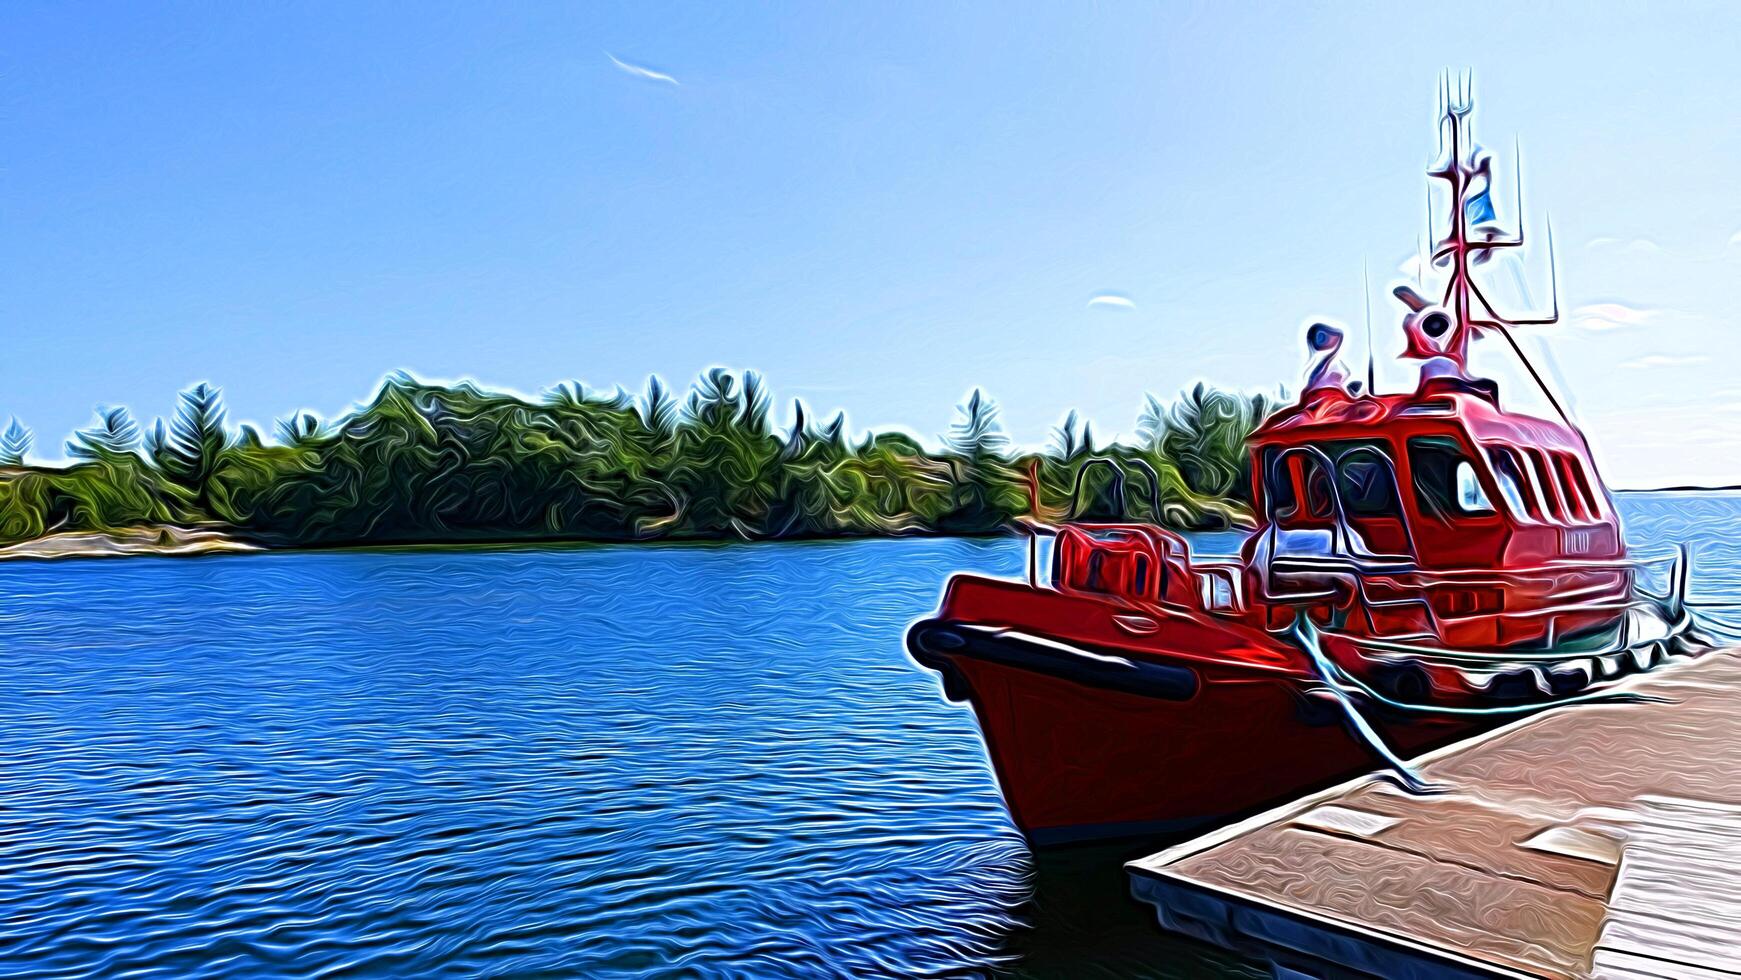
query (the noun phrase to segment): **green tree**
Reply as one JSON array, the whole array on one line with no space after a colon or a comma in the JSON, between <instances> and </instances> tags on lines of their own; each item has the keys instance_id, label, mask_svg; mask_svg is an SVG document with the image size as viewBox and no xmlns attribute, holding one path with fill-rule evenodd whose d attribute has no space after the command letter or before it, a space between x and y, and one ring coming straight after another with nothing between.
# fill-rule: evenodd
<instances>
[{"instance_id":1,"label":"green tree","mask_svg":"<svg viewBox=\"0 0 1741 980\"><path fill-rule=\"evenodd\" d=\"M313 413L303 412L278 420L277 430L280 441L286 446L300 450L313 449L326 434L320 421Z\"/></svg>"},{"instance_id":2,"label":"green tree","mask_svg":"<svg viewBox=\"0 0 1741 980\"><path fill-rule=\"evenodd\" d=\"M187 492L205 516L223 519L229 516L224 512L225 492L218 479L232 441L225 427L226 415L220 390L204 382L180 393L179 404L166 440L163 435L161 419L151 441L151 454L168 478Z\"/></svg>"},{"instance_id":3,"label":"green tree","mask_svg":"<svg viewBox=\"0 0 1741 980\"><path fill-rule=\"evenodd\" d=\"M794 422L781 450L775 475L776 493L770 510L769 531L776 536L808 534L851 535L886 530L890 523L874 504L869 484L871 476L847 440L845 415L839 412L820 428L811 425L802 401L793 402Z\"/></svg>"},{"instance_id":4,"label":"green tree","mask_svg":"<svg viewBox=\"0 0 1741 980\"><path fill-rule=\"evenodd\" d=\"M967 533L985 533L1003 527L1027 509L1026 495L1006 456L1009 441L1002 429L997 404L976 387L957 410L957 417L944 441L948 449L953 487L953 507L937 520L941 530Z\"/></svg>"},{"instance_id":5,"label":"green tree","mask_svg":"<svg viewBox=\"0 0 1741 980\"><path fill-rule=\"evenodd\" d=\"M183 500L165 487L138 454L141 440L139 427L125 407L98 408L96 425L76 431L66 445L68 455L81 462L64 471L54 488L61 505L64 526L69 529L98 531L173 521Z\"/></svg>"},{"instance_id":6,"label":"green tree","mask_svg":"<svg viewBox=\"0 0 1741 980\"><path fill-rule=\"evenodd\" d=\"M125 407L98 408L98 425L75 432L74 437L67 445L68 455L76 459L111 462L122 458L137 459L136 452L141 443L140 428Z\"/></svg>"},{"instance_id":7,"label":"green tree","mask_svg":"<svg viewBox=\"0 0 1741 980\"><path fill-rule=\"evenodd\" d=\"M678 433L672 479L690 505L689 527L704 534L755 537L767 531L771 505L775 494L777 464L781 446L769 429L769 399L759 376L753 372L747 373L740 392L735 376L721 367L706 372L692 389Z\"/></svg>"},{"instance_id":8,"label":"green tree","mask_svg":"<svg viewBox=\"0 0 1741 980\"><path fill-rule=\"evenodd\" d=\"M1246 446L1248 438L1270 411L1268 399L1261 394L1248 399L1235 393L1215 390L1200 382L1176 400L1160 421L1152 395L1140 430L1176 464L1187 485L1201 496L1248 498L1249 470Z\"/></svg>"},{"instance_id":9,"label":"green tree","mask_svg":"<svg viewBox=\"0 0 1741 980\"><path fill-rule=\"evenodd\" d=\"M0 465L22 466L34 440L33 434L13 416L4 433L0 433Z\"/></svg>"}]
</instances>

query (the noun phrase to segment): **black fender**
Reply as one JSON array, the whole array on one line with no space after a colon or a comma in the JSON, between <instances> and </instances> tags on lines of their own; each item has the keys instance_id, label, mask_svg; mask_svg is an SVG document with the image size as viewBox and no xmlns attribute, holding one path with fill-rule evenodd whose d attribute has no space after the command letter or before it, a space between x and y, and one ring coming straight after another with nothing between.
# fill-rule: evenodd
<instances>
[{"instance_id":1,"label":"black fender","mask_svg":"<svg viewBox=\"0 0 1741 980\"><path fill-rule=\"evenodd\" d=\"M1200 684L1197 672L1187 667L1131 657L1116 650L1066 643L1009 629L930 619L915 623L905 635L908 651L916 662L943 675L945 696L954 701L967 701L968 686L955 663L955 658L967 656L1009 667L1038 672L1084 686L1173 701L1189 700L1197 694Z\"/></svg>"}]
</instances>

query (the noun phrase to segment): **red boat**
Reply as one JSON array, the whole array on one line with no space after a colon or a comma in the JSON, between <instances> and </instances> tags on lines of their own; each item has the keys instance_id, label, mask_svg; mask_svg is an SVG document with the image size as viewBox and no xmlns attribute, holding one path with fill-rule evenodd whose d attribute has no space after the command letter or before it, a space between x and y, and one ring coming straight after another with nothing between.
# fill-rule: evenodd
<instances>
[{"instance_id":1,"label":"red boat","mask_svg":"<svg viewBox=\"0 0 1741 980\"><path fill-rule=\"evenodd\" d=\"M1011 815L1033 843L1193 832L1375 768L1387 767L1406 785L1414 781L1404 758L1546 706L1613 697L1613 681L1700 648L1684 604L1685 554L1664 574L1628 557L1618 514L1581 433L1569 420L1532 417L1502 408L1495 383L1468 374L1470 339L1556 318L1505 319L1489 305L1470 269L1491 251L1523 244L1492 227L1485 155L1472 149L1469 99L1443 93L1440 164L1429 175L1448 186L1449 223L1431 262L1447 279L1437 304L1399 286L1410 356L1421 363L1421 380L1411 393L1378 394L1347 377L1335 360L1341 333L1320 323L1307 336L1315 357L1301 400L1266 419L1250 440L1255 529L1233 559L1196 559L1182 536L1148 523L1029 525L1029 572L1024 582L961 574L950 579L938 614L911 627L907 644L916 661L941 673L947 697L972 704ZM1039 536L1053 536L1049 582L1039 581ZM1120 498L1130 464L1103 458ZM1158 481L1148 472L1151 510L1159 514Z\"/></svg>"}]
</instances>

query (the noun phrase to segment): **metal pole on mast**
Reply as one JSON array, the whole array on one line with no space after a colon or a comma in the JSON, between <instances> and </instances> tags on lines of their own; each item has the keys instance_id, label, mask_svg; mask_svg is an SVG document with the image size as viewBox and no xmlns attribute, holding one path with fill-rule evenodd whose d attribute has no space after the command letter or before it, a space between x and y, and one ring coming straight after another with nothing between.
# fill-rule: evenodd
<instances>
[{"instance_id":1,"label":"metal pole on mast","mask_svg":"<svg viewBox=\"0 0 1741 980\"><path fill-rule=\"evenodd\" d=\"M1375 355L1373 347L1373 333L1372 329L1370 285L1367 261L1363 256L1362 270L1363 274L1363 297L1365 313L1365 321L1367 368L1366 390L1368 397L1376 395L1375 384Z\"/></svg>"}]
</instances>

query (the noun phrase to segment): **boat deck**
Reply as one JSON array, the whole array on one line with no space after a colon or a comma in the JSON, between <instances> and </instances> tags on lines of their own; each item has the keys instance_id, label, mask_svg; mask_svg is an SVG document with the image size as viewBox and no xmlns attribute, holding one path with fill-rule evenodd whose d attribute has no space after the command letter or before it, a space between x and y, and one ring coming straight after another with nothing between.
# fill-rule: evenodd
<instances>
[{"instance_id":1,"label":"boat deck","mask_svg":"<svg viewBox=\"0 0 1741 980\"><path fill-rule=\"evenodd\" d=\"M1741 650L1724 650L1638 676L1626 688L1665 701L1582 705L1542 714L1423 757L1421 771L1443 791L1417 797L1369 776L1130 864L1134 893L1155 907L1163 926L1271 960L1280 976L1347 977L1741 978Z\"/></svg>"}]
</instances>

